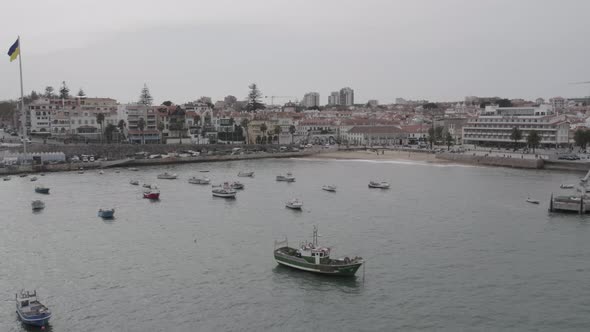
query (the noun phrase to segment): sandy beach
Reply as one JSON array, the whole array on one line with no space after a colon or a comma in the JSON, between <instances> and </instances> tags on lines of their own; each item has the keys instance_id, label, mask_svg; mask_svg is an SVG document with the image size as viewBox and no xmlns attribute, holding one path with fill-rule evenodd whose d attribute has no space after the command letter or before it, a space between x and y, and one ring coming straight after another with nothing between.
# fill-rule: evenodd
<instances>
[{"instance_id":1,"label":"sandy beach","mask_svg":"<svg viewBox=\"0 0 590 332\"><path fill-rule=\"evenodd\" d=\"M447 161L436 159L435 154L418 152L400 151L387 151L379 151L379 154L372 151L340 151L320 153L312 155L314 158L329 159L351 159L374 160L398 160L417 161L443 163Z\"/></svg>"}]
</instances>

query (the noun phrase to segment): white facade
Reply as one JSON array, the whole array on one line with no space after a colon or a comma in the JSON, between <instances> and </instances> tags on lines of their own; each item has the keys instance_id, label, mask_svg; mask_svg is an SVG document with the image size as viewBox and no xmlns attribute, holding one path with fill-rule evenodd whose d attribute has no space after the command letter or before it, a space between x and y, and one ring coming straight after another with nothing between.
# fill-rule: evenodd
<instances>
[{"instance_id":1,"label":"white facade","mask_svg":"<svg viewBox=\"0 0 590 332\"><path fill-rule=\"evenodd\" d=\"M336 91L331 93L328 99L328 105L340 105L340 96L339 92Z\"/></svg>"},{"instance_id":2,"label":"white facade","mask_svg":"<svg viewBox=\"0 0 590 332\"><path fill-rule=\"evenodd\" d=\"M309 92L304 95L303 100L303 105L306 107L316 107L320 105L320 94L316 92Z\"/></svg>"},{"instance_id":3,"label":"white facade","mask_svg":"<svg viewBox=\"0 0 590 332\"><path fill-rule=\"evenodd\" d=\"M346 106L350 106L354 105L354 90L348 87L346 87L340 90L340 100L339 105Z\"/></svg>"}]
</instances>

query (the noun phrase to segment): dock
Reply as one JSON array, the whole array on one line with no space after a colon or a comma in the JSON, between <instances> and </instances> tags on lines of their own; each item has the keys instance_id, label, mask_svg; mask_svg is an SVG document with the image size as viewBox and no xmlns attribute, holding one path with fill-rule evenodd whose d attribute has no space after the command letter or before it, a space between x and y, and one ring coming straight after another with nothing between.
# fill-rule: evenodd
<instances>
[{"instance_id":1,"label":"dock","mask_svg":"<svg viewBox=\"0 0 590 332\"><path fill-rule=\"evenodd\" d=\"M552 193L551 197L550 202L549 212L571 212L580 214L584 214L590 212L590 196L584 195L554 196Z\"/></svg>"}]
</instances>

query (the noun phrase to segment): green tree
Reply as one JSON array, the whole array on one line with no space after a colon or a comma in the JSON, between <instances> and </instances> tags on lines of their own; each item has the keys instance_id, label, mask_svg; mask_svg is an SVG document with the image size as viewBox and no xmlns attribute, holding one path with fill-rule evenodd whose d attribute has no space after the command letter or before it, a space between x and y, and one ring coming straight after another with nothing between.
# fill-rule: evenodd
<instances>
[{"instance_id":1,"label":"green tree","mask_svg":"<svg viewBox=\"0 0 590 332\"><path fill-rule=\"evenodd\" d=\"M450 150L451 145L453 144L454 140L453 136L447 130L445 137L445 141L447 146L447 150Z\"/></svg>"},{"instance_id":2,"label":"green tree","mask_svg":"<svg viewBox=\"0 0 590 332\"><path fill-rule=\"evenodd\" d=\"M173 105L174 104L170 101L164 101L162 104L162 105L170 107L169 106Z\"/></svg>"},{"instance_id":3,"label":"green tree","mask_svg":"<svg viewBox=\"0 0 590 332\"><path fill-rule=\"evenodd\" d=\"M124 137L125 137L124 132L124 128L125 130L126 125L125 121L122 119L120 120L119 121L117 126L119 129L119 133Z\"/></svg>"},{"instance_id":4,"label":"green tree","mask_svg":"<svg viewBox=\"0 0 590 332\"><path fill-rule=\"evenodd\" d=\"M249 136L248 132L249 120L247 118L243 118L240 123L240 125L244 130L246 133L246 144L249 144Z\"/></svg>"},{"instance_id":5,"label":"green tree","mask_svg":"<svg viewBox=\"0 0 590 332\"><path fill-rule=\"evenodd\" d=\"M255 83L252 83L249 87L250 91L248 95L248 102L246 106L247 113L248 112L256 112L257 110L264 109L265 105L261 102L262 94Z\"/></svg>"},{"instance_id":6,"label":"green tree","mask_svg":"<svg viewBox=\"0 0 590 332\"><path fill-rule=\"evenodd\" d=\"M141 118L139 118L137 126L141 133L142 138L141 143L141 144L145 144L144 133L144 131L146 124L145 120L142 116Z\"/></svg>"},{"instance_id":7,"label":"green tree","mask_svg":"<svg viewBox=\"0 0 590 332\"><path fill-rule=\"evenodd\" d=\"M293 144L294 136L294 135L296 131L296 127L293 125L292 124L289 128L289 132L291 135L291 144Z\"/></svg>"},{"instance_id":8,"label":"green tree","mask_svg":"<svg viewBox=\"0 0 590 332\"><path fill-rule=\"evenodd\" d=\"M580 147L584 149L586 148L587 141L586 140L585 130L581 129L577 129L574 133L574 136L573 136L575 144Z\"/></svg>"},{"instance_id":9,"label":"green tree","mask_svg":"<svg viewBox=\"0 0 590 332\"><path fill-rule=\"evenodd\" d=\"M105 134L107 142L107 143L111 143L112 141L112 136L115 131L116 131L117 127L114 125L110 123L106 126L105 130Z\"/></svg>"},{"instance_id":10,"label":"green tree","mask_svg":"<svg viewBox=\"0 0 590 332\"><path fill-rule=\"evenodd\" d=\"M85 97L86 95L83 89L81 88L80 88L77 94L78 97Z\"/></svg>"},{"instance_id":11,"label":"green tree","mask_svg":"<svg viewBox=\"0 0 590 332\"><path fill-rule=\"evenodd\" d=\"M194 121L194 125L197 126L201 124L201 116L198 114L196 114L193 119Z\"/></svg>"},{"instance_id":12,"label":"green tree","mask_svg":"<svg viewBox=\"0 0 590 332\"><path fill-rule=\"evenodd\" d=\"M499 99L497 102L498 106L501 107L512 107L512 102L508 99Z\"/></svg>"},{"instance_id":13,"label":"green tree","mask_svg":"<svg viewBox=\"0 0 590 332\"><path fill-rule=\"evenodd\" d=\"M436 140L439 141L439 140L443 140L444 136L443 138L444 127L440 126L436 126L438 127L435 127L435 135L434 135Z\"/></svg>"},{"instance_id":14,"label":"green tree","mask_svg":"<svg viewBox=\"0 0 590 332\"><path fill-rule=\"evenodd\" d=\"M70 97L69 94L70 91L65 82L66 81L63 81L59 92L61 93L59 95L60 99L67 99Z\"/></svg>"},{"instance_id":15,"label":"green tree","mask_svg":"<svg viewBox=\"0 0 590 332\"><path fill-rule=\"evenodd\" d=\"M276 135L277 139L277 144L279 144L279 137L282 132L282 127L280 125L276 125L274 128L274 134Z\"/></svg>"},{"instance_id":16,"label":"green tree","mask_svg":"<svg viewBox=\"0 0 590 332\"><path fill-rule=\"evenodd\" d=\"M518 141L522 139L522 134L521 130L517 127L514 127L511 133L510 138L513 142L514 140L514 150L516 150L517 144Z\"/></svg>"},{"instance_id":17,"label":"green tree","mask_svg":"<svg viewBox=\"0 0 590 332\"><path fill-rule=\"evenodd\" d=\"M541 140L541 138L537 131L533 130L531 130L528 135L527 138L527 145L533 149L533 153L535 153L535 150L538 146Z\"/></svg>"},{"instance_id":18,"label":"green tree","mask_svg":"<svg viewBox=\"0 0 590 332\"><path fill-rule=\"evenodd\" d=\"M98 125L99 123L100 129L100 134L101 132L100 138L101 136L101 143L102 141L102 137L104 132L103 127L103 126L105 119L105 115L102 113L97 113L96 116L96 121Z\"/></svg>"},{"instance_id":19,"label":"green tree","mask_svg":"<svg viewBox=\"0 0 590 332\"><path fill-rule=\"evenodd\" d=\"M431 150L433 147L433 145L435 141L435 129L431 127L431 128L428 129L428 140L430 143Z\"/></svg>"},{"instance_id":20,"label":"green tree","mask_svg":"<svg viewBox=\"0 0 590 332\"><path fill-rule=\"evenodd\" d=\"M150 93L149 89L145 83L144 86L141 91L139 99L139 104L146 106L151 106L153 101L153 99Z\"/></svg>"},{"instance_id":21,"label":"green tree","mask_svg":"<svg viewBox=\"0 0 590 332\"><path fill-rule=\"evenodd\" d=\"M429 110L438 109L438 104L430 102L428 103L427 103L422 106L423 108L424 109Z\"/></svg>"},{"instance_id":22,"label":"green tree","mask_svg":"<svg viewBox=\"0 0 590 332\"><path fill-rule=\"evenodd\" d=\"M48 86L45 88L45 92L43 96L47 98L55 98L54 89L52 86Z\"/></svg>"},{"instance_id":23,"label":"green tree","mask_svg":"<svg viewBox=\"0 0 590 332\"><path fill-rule=\"evenodd\" d=\"M262 132L263 136L262 140L265 142L266 142L266 134L265 134L268 128L267 127L266 123L262 123L260 126L260 131Z\"/></svg>"}]
</instances>

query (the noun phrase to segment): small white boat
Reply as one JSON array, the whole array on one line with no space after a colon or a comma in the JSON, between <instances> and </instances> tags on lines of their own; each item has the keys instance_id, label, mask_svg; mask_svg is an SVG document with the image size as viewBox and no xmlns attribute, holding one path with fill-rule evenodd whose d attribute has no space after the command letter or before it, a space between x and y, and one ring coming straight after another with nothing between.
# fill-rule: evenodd
<instances>
[{"instance_id":1,"label":"small white boat","mask_svg":"<svg viewBox=\"0 0 590 332\"><path fill-rule=\"evenodd\" d=\"M324 185L323 187L322 185L322 190L330 192L336 192L336 188L337 189L335 185Z\"/></svg>"},{"instance_id":2,"label":"small white boat","mask_svg":"<svg viewBox=\"0 0 590 332\"><path fill-rule=\"evenodd\" d=\"M103 169L102 171L101 169L98 173L98 174L103 175L104 173Z\"/></svg>"},{"instance_id":3,"label":"small white boat","mask_svg":"<svg viewBox=\"0 0 590 332\"><path fill-rule=\"evenodd\" d=\"M40 210L45 208L45 203L43 201L39 200L35 200L31 202L32 210Z\"/></svg>"},{"instance_id":4,"label":"small white boat","mask_svg":"<svg viewBox=\"0 0 590 332\"><path fill-rule=\"evenodd\" d=\"M152 185L145 183L141 186L145 188L151 189L152 187ZM155 184L153 187L156 187Z\"/></svg>"},{"instance_id":5,"label":"small white boat","mask_svg":"<svg viewBox=\"0 0 590 332\"><path fill-rule=\"evenodd\" d=\"M527 197L526 202L533 204L538 204L541 203L537 200L531 199L532 198L528 198Z\"/></svg>"},{"instance_id":6,"label":"small white boat","mask_svg":"<svg viewBox=\"0 0 590 332\"><path fill-rule=\"evenodd\" d=\"M137 180L130 180L130 184L133 185L139 185L139 181Z\"/></svg>"},{"instance_id":7,"label":"small white boat","mask_svg":"<svg viewBox=\"0 0 590 332\"><path fill-rule=\"evenodd\" d=\"M104 219L110 219L114 218L115 209L113 208L111 209L99 209L98 213L98 217L100 217Z\"/></svg>"},{"instance_id":8,"label":"small white boat","mask_svg":"<svg viewBox=\"0 0 590 332\"><path fill-rule=\"evenodd\" d=\"M562 189L573 189L574 187L574 185L572 184L561 184L560 187Z\"/></svg>"},{"instance_id":9,"label":"small white boat","mask_svg":"<svg viewBox=\"0 0 590 332\"><path fill-rule=\"evenodd\" d=\"M209 170L200 170L199 172L205 173L209 172Z\"/></svg>"},{"instance_id":10,"label":"small white boat","mask_svg":"<svg viewBox=\"0 0 590 332\"><path fill-rule=\"evenodd\" d=\"M120 173L120 171L119 170L115 170L115 173Z\"/></svg>"},{"instance_id":11,"label":"small white boat","mask_svg":"<svg viewBox=\"0 0 590 332\"><path fill-rule=\"evenodd\" d=\"M292 199L286 203L286 207L291 209L300 210L302 209L303 203L303 202L298 199Z\"/></svg>"},{"instance_id":12,"label":"small white boat","mask_svg":"<svg viewBox=\"0 0 590 332\"><path fill-rule=\"evenodd\" d=\"M128 168L129 171L137 171L140 169L133 167Z\"/></svg>"},{"instance_id":13,"label":"small white boat","mask_svg":"<svg viewBox=\"0 0 590 332\"><path fill-rule=\"evenodd\" d=\"M205 177L206 178L195 177L193 176L187 181L192 184L197 184L206 185L210 184L211 180L210 179Z\"/></svg>"},{"instance_id":14,"label":"small white boat","mask_svg":"<svg viewBox=\"0 0 590 332\"><path fill-rule=\"evenodd\" d=\"M238 173L238 177L254 177L254 171L247 172L243 171L241 171Z\"/></svg>"},{"instance_id":15,"label":"small white boat","mask_svg":"<svg viewBox=\"0 0 590 332\"><path fill-rule=\"evenodd\" d=\"M3 176L3 181L7 181L11 180L11 177L9 176L5 176L4 178Z\"/></svg>"},{"instance_id":16,"label":"small white boat","mask_svg":"<svg viewBox=\"0 0 590 332\"><path fill-rule=\"evenodd\" d=\"M236 189L244 189L245 185L237 181L230 183L231 188Z\"/></svg>"},{"instance_id":17,"label":"small white boat","mask_svg":"<svg viewBox=\"0 0 590 332\"><path fill-rule=\"evenodd\" d=\"M235 198L237 192L235 189L231 188L230 184L226 182L223 186L219 186L215 187L212 191L212 195L216 197L227 198Z\"/></svg>"},{"instance_id":18,"label":"small white boat","mask_svg":"<svg viewBox=\"0 0 590 332\"><path fill-rule=\"evenodd\" d=\"M24 173L26 174L22 174L18 176L22 178L23 178L28 176L28 174Z\"/></svg>"},{"instance_id":19,"label":"small white boat","mask_svg":"<svg viewBox=\"0 0 590 332\"><path fill-rule=\"evenodd\" d=\"M285 175L279 175L276 177L276 181L289 182L295 182L295 178L292 174L292 173L289 172Z\"/></svg>"},{"instance_id":20,"label":"small white boat","mask_svg":"<svg viewBox=\"0 0 590 332\"><path fill-rule=\"evenodd\" d=\"M30 181L33 182L38 180L38 178L34 176L30 178Z\"/></svg>"},{"instance_id":21,"label":"small white boat","mask_svg":"<svg viewBox=\"0 0 590 332\"><path fill-rule=\"evenodd\" d=\"M374 181L370 181L368 187L371 188L387 189L390 187L389 183L384 181L380 182Z\"/></svg>"},{"instance_id":22,"label":"small white boat","mask_svg":"<svg viewBox=\"0 0 590 332\"><path fill-rule=\"evenodd\" d=\"M177 174L171 174L166 172L161 174L160 174L156 177L159 179L169 179L169 180L173 179L177 179Z\"/></svg>"},{"instance_id":23,"label":"small white boat","mask_svg":"<svg viewBox=\"0 0 590 332\"><path fill-rule=\"evenodd\" d=\"M78 174L84 174L84 170L83 169L79 169L78 172Z\"/></svg>"}]
</instances>

